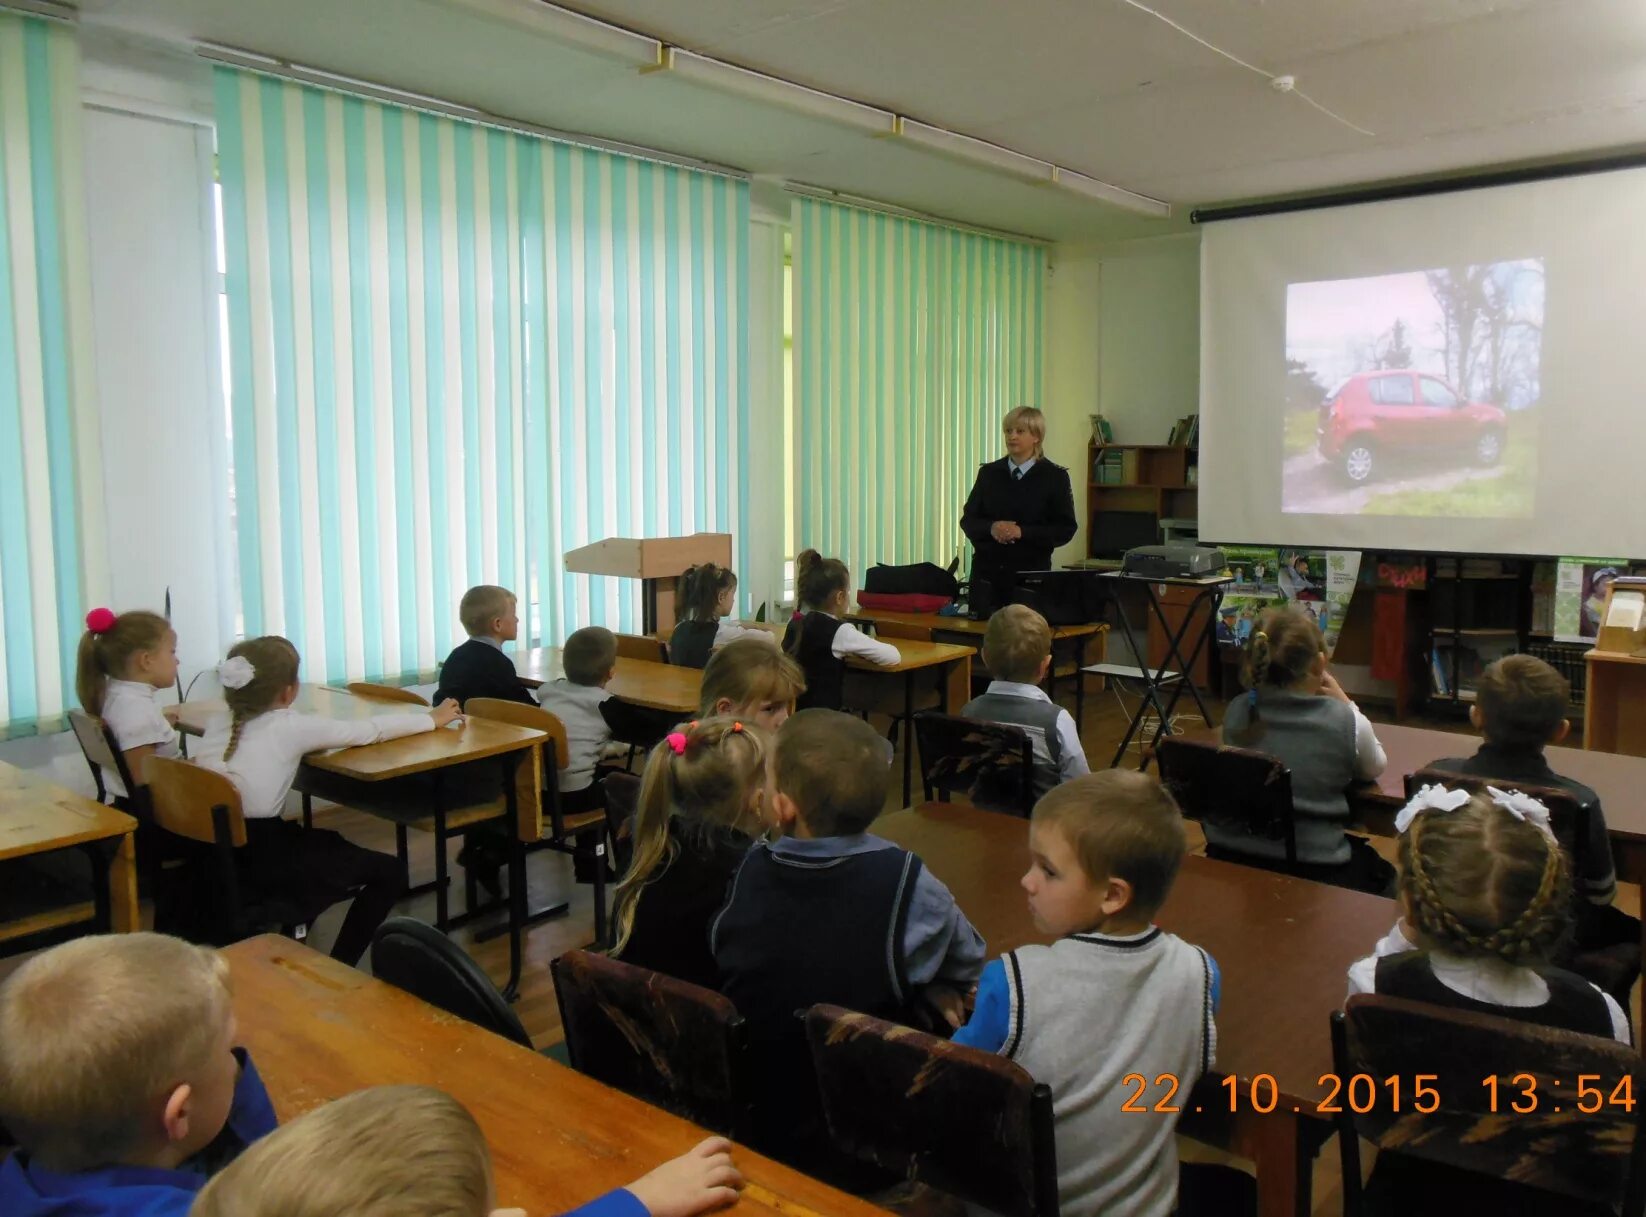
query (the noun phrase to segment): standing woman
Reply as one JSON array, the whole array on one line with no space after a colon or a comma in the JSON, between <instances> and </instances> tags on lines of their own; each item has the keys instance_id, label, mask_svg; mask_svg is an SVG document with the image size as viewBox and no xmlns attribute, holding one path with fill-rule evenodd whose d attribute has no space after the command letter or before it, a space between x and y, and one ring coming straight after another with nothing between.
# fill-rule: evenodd
<instances>
[{"instance_id":1,"label":"standing woman","mask_svg":"<svg viewBox=\"0 0 1646 1217\"><path fill-rule=\"evenodd\" d=\"M964 508L961 527L974 546L971 582L996 584L995 603L1005 603L1017 572L1050 569L1052 550L1071 541L1077 529L1069 471L1044 458L1045 418L1039 409L1023 405L1010 411L1003 420L1006 457L981 466Z\"/></svg>"}]
</instances>

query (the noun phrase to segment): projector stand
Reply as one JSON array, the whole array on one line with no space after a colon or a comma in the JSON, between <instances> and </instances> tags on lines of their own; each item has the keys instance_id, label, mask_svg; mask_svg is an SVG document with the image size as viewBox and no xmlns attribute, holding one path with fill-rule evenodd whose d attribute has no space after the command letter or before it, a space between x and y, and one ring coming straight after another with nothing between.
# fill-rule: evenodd
<instances>
[{"instance_id":1,"label":"projector stand","mask_svg":"<svg viewBox=\"0 0 1646 1217\"><path fill-rule=\"evenodd\" d=\"M1166 734L1180 697L1187 688L1208 727L1215 726L1211 713L1193 679L1194 666L1213 633L1224 589L1233 581L1232 575L1222 574L1193 578L1171 577L1153 579L1117 571L1103 573L1098 577L1113 581L1117 602L1123 586L1141 586L1146 595L1150 613L1159 623L1168 645L1159 669L1147 665L1147 649L1139 649L1123 607L1117 604L1120 625L1132 654L1146 662L1136 670L1145 685L1145 692L1109 767L1118 767L1133 739L1139 735L1147 711L1152 707L1160 720L1149 748L1144 750L1138 769L1145 771L1162 737ZM1194 589L1195 595L1177 628L1173 630L1156 589L1168 586ZM1195 640L1187 658L1180 648L1189 629L1197 622L1200 606L1208 601L1210 609L1207 626ZM1172 685L1169 698L1161 699L1167 683ZM1178 664L1175 674L1170 670L1174 660Z\"/></svg>"}]
</instances>

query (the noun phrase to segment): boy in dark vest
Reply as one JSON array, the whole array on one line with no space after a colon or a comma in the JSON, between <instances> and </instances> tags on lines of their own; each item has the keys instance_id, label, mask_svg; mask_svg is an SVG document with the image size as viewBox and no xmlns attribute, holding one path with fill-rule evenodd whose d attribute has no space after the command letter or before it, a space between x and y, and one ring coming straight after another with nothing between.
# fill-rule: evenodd
<instances>
[{"instance_id":1,"label":"boy in dark vest","mask_svg":"<svg viewBox=\"0 0 1646 1217\"><path fill-rule=\"evenodd\" d=\"M962 994L978 979L986 946L943 884L923 868L920 858L866 831L882 811L892 777L888 743L860 719L834 710L812 709L795 714L776 737L772 818L786 836L751 849L734 878L726 904L710 926L711 946L726 994L748 1022L754 1051L756 1108L752 1126L762 1131L762 1149L805 1169L834 1174L803 1025L794 1013L817 1003L833 1003L876 1016L905 1022L917 999L925 999L953 1027L963 1016Z\"/></svg>"},{"instance_id":2,"label":"boy in dark vest","mask_svg":"<svg viewBox=\"0 0 1646 1217\"><path fill-rule=\"evenodd\" d=\"M1010 605L995 612L988 621L982 655L992 679L985 693L969 702L961 711L963 717L1019 726L1027 731L1034 751L1034 795L1037 799L1061 783L1090 772L1076 726L1068 712L1055 704L1041 687L1052 663L1052 629L1041 614L1024 605Z\"/></svg>"}]
</instances>

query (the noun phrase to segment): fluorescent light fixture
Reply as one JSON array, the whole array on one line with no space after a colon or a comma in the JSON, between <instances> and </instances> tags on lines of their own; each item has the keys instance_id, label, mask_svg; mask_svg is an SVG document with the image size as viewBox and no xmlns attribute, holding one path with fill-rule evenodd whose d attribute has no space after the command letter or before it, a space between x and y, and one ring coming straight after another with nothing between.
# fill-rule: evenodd
<instances>
[{"instance_id":1,"label":"fluorescent light fixture","mask_svg":"<svg viewBox=\"0 0 1646 1217\"><path fill-rule=\"evenodd\" d=\"M1008 148L900 116L896 134L912 143L967 163L997 170L1031 181L1052 182L1056 168L1051 163L1019 153Z\"/></svg>"},{"instance_id":2,"label":"fluorescent light fixture","mask_svg":"<svg viewBox=\"0 0 1646 1217\"><path fill-rule=\"evenodd\" d=\"M459 0L466 7L520 27L539 30L559 42L642 68L658 66L662 61L663 45L660 41L541 0Z\"/></svg>"},{"instance_id":3,"label":"fluorescent light fixture","mask_svg":"<svg viewBox=\"0 0 1646 1217\"><path fill-rule=\"evenodd\" d=\"M1168 218L1172 211L1169 203L1136 193L1062 167L1056 167L1053 177L1053 184L1063 189L1124 208L1139 214L1155 218Z\"/></svg>"},{"instance_id":4,"label":"fluorescent light fixture","mask_svg":"<svg viewBox=\"0 0 1646 1217\"><path fill-rule=\"evenodd\" d=\"M751 100L784 108L805 115L875 135L889 135L895 132L897 118L893 113L758 72L669 46L664 48L660 70L670 72L683 79Z\"/></svg>"}]
</instances>

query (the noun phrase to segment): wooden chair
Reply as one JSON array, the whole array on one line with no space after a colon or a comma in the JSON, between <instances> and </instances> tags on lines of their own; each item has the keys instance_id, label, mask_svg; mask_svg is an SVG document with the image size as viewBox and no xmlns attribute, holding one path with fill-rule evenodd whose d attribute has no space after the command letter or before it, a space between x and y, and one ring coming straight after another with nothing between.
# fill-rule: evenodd
<instances>
[{"instance_id":1,"label":"wooden chair","mask_svg":"<svg viewBox=\"0 0 1646 1217\"><path fill-rule=\"evenodd\" d=\"M560 718L538 706L500 699L472 698L465 705L469 717L498 721L543 731L551 737L542 750L542 806L547 814L546 835L536 842L521 842L515 833L510 842L525 851L547 849L588 861L593 875L596 946L608 946L608 919L606 897L608 838L606 813L603 807L568 814L563 810L557 775L569 762L567 731ZM567 905L561 904L528 916L529 924L566 913ZM592 844L581 844L579 838L592 838Z\"/></svg>"},{"instance_id":2,"label":"wooden chair","mask_svg":"<svg viewBox=\"0 0 1646 1217\"><path fill-rule=\"evenodd\" d=\"M929 711L914 715L914 726L921 760L924 798L950 801L953 790L965 793L977 807L1029 816L1035 801L1032 742L1025 728Z\"/></svg>"},{"instance_id":3,"label":"wooden chair","mask_svg":"<svg viewBox=\"0 0 1646 1217\"><path fill-rule=\"evenodd\" d=\"M1646 1071L1638 1050L1622 1043L1521 1021L1377 995L1356 995L1330 1017L1335 1072L1345 1083L1336 1100L1346 1217L1377 1211L1431 1212L1413 1201L1443 1204L1437 1178L1454 1178L1452 1171L1469 1172L1460 1190L1484 1210L1519 1214L1612 1211L1621 1200L1623 1214L1646 1212ZM1377 1146L1380 1156L1369 1187L1361 1184L1359 1138ZM1536 1108L1516 1113L1510 1105L1524 1102L1528 1079L1535 1084ZM1421 1095L1413 1088L1421 1074L1433 1095ZM1595 1100L1578 1093L1579 1081L1592 1086ZM1419 1183L1424 1168L1416 1161L1440 1165ZM1402 1195L1401 1176L1408 1178L1415 1195ZM1612 1096L1630 1096L1627 1108ZM1367 1206L1373 1200L1388 1201L1374 1210ZM1586 1114L1578 1104L1598 1106Z\"/></svg>"},{"instance_id":4,"label":"wooden chair","mask_svg":"<svg viewBox=\"0 0 1646 1217\"><path fill-rule=\"evenodd\" d=\"M150 756L145 765L151 815L157 829L178 839L194 864L205 871L201 887L209 909L190 936L220 946L248 937L271 925L290 937L304 939L309 925L329 906L329 902L303 901L277 891L244 891L235 852L247 844L246 828L239 793L228 776L181 759Z\"/></svg>"},{"instance_id":5,"label":"wooden chair","mask_svg":"<svg viewBox=\"0 0 1646 1217\"><path fill-rule=\"evenodd\" d=\"M807 1010L804 1021L830 1135L841 1152L1007 1217L1056 1217L1059 1207L1051 1091L1012 1061L837 1006L819 1005Z\"/></svg>"},{"instance_id":6,"label":"wooden chair","mask_svg":"<svg viewBox=\"0 0 1646 1217\"><path fill-rule=\"evenodd\" d=\"M478 964L463 949L429 925L410 917L398 916L386 920L374 933L371 949L372 975L431 1004L527 1048L534 1045L515 1013Z\"/></svg>"},{"instance_id":7,"label":"wooden chair","mask_svg":"<svg viewBox=\"0 0 1646 1217\"><path fill-rule=\"evenodd\" d=\"M1283 843L1286 864L1296 866L1297 854L1290 770L1276 758L1257 751L1171 736L1161 739L1158 754L1162 782L1169 788L1186 818L1212 823L1227 832Z\"/></svg>"},{"instance_id":8,"label":"wooden chair","mask_svg":"<svg viewBox=\"0 0 1646 1217\"><path fill-rule=\"evenodd\" d=\"M650 636L621 633L615 633L618 657L661 663L668 663L668 650L666 641Z\"/></svg>"},{"instance_id":9,"label":"wooden chair","mask_svg":"<svg viewBox=\"0 0 1646 1217\"><path fill-rule=\"evenodd\" d=\"M619 771L609 773L601 783L608 827L608 834L613 850L613 867L619 875L626 873L632 857L632 824L638 804L641 781L639 776L628 772Z\"/></svg>"},{"instance_id":10,"label":"wooden chair","mask_svg":"<svg viewBox=\"0 0 1646 1217\"><path fill-rule=\"evenodd\" d=\"M346 687L348 692L356 696L386 701L400 702L428 707L431 703L426 698L411 689L369 682L349 682Z\"/></svg>"},{"instance_id":11,"label":"wooden chair","mask_svg":"<svg viewBox=\"0 0 1646 1217\"><path fill-rule=\"evenodd\" d=\"M1405 789L1409 798L1425 785L1436 784L1482 794L1488 786L1522 792L1543 802L1550 812L1550 828L1567 857L1574 880L1573 917L1580 928L1590 909L1582 895L1578 879L1584 872L1591 835L1589 818L1593 811L1566 790L1457 774L1430 767L1406 776ZM1631 1009L1630 993L1642 970L1642 955L1638 933L1628 941L1607 946L1585 947L1580 940L1556 962L1600 986L1617 999L1625 1012Z\"/></svg>"},{"instance_id":12,"label":"wooden chair","mask_svg":"<svg viewBox=\"0 0 1646 1217\"><path fill-rule=\"evenodd\" d=\"M110 802L123 810L137 814L133 809L141 800L141 796L132 794L143 789L134 779L127 766L123 752L116 747L103 720L80 709L73 709L68 712L70 725L91 771L98 802ZM106 770L115 773L128 793L124 796L110 797L103 775Z\"/></svg>"},{"instance_id":13,"label":"wooden chair","mask_svg":"<svg viewBox=\"0 0 1646 1217\"><path fill-rule=\"evenodd\" d=\"M749 1131L748 1041L746 1025L731 1002L722 995L679 980L594 953L574 949L550 963L570 1062L580 1072L720 1133L744 1141Z\"/></svg>"}]
</instances>

